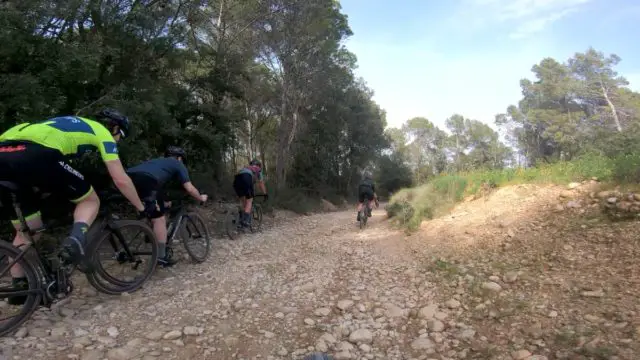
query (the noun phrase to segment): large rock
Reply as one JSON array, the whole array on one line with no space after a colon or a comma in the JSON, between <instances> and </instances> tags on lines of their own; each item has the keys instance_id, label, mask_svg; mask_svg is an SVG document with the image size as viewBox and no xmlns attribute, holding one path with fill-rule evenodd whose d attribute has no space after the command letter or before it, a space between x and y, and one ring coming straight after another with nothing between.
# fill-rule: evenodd
<instances>
[{"instance_id":1,"label":"large rock","mask_svg":"<svg viewBox=\"0 0 640 360\"><path fill-rule=\"evenodd\" d=\"M398 318L403 317L406 315L406 311L398 306L394 304L390 303L388 303L384 305L386 309L386 313L387 317L392 318Z\"/></svg>"},{"instance_id":2,"label":"large rock","mask_svg":"<svg viewBox=\"0 0 640 360\"><path fill-rule=\"evenodd\" d=\"M482 284L482 288L493 292L499 292L503 289L502 288L498 283L491 281L487 282L485 282Z\"/></svg>"},{"instance_id":3,"label":"large rock","mask_svg":"<svg viewBox=\"0 0 640 360\"><path fill-rule=\"evenodd\" d=\"M426 319L432 319L435 315L438 310L438 306L435 304L431 304L422 308L421 308L418 314L419 318Z\"/></svg>"},{"instance_id":4,"label":"large rock","mask_svg":"<svg viewBox=\"0 0 640 360\"><path fill-rule=\"evenodd\" d=\"M630 193L625 195L615 192L608 192L605 194L599 193L598 196L601 200L600 206L603 213L613 220L627 220L640 218L640 194Z\"/></svg>"},{"instance_id":5,"label":"large rock","mask_svg":"<svg viewBox=\"0 0 640 360\"><path fill-rule=\"evenodd\" d=\"M434 347L436 345L429 339L424 337L420 337L412 341L411 345L410 345L412 349L417 350L424 350L429 349Z\"/></svg>"},{"instance_id":6,"label":"large rock","mask_svg":"<svg viewBox=\"0 0 640 360\"><path fill-rule=\"evenodd\" d=\"M372 343L373 339L373 335L370 330L364 329L359 329L357 330L352 332L349 336L349 341L352 343L357 344L361 344L363 343L368 344Z\"/></svg>"},{"instance_id":7,"label":"large rock","mask_svg":"<svg viewBox=\"0 0 640 360\"><path fill-rule=\"evenodd\" d=\"M560 195L561 198L571 198L575 196L575 193L573 191L569 190L565 190L561 192Z\"/></svg>"},{"instance_id":8,"label":"large rock","mask_svg":"<svg viewBox=\"0 0 640 360\"><path fill-rule=\"evenodd\" d=\"M323 211L328 212L333 212L338 210L338 209L335 205L328 201L324 199L322 199L322 203Z\"/></svg>"},{"instance_id":9,"label":"large rock","mask_svg":"<svg viewBox=\"0 0 640 360\"><path fill-rule=\"evenodd\" d=\"M581 184L577 182L572 182L568 184L567 188L571 190L571 189L575 189L579 187L580 187Z\"/></svg>"},{"instance_id":10,"label":"large rock","mask_svg":"<svg viewBox=\"0 0 640 360\"><path fill-rule=\"evenodd\" d=\"M524 349L520 350L519 350L512 353L512 359L517 360L522 360L527 359L532 355L528 350Z\"/></svg>"}]
</instances>

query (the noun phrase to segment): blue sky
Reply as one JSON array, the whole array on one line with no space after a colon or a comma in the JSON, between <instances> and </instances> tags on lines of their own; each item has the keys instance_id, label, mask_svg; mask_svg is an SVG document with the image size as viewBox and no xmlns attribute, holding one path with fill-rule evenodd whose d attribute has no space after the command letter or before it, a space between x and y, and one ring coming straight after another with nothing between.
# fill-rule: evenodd
<instances>
[{"instance_id":1,"label":"blue sky","mask_svg":"<svg viewBox=\"0 0 640 360\"><path fill-rule=\"evenodd\" d=\"M374 100L387 111L388 126L401 126L404 121L416 116L425 116L443 129L445 119L455 112L493 125L494 115L504 111L508 105L517 103L521 96L519 82L521 78L533 78L530 68L545 57L552 57L563 62L577 52L583 52L590 46L606 54L615 53L623 59L616 69L629 80L633 89L640 92L640 44L637 37L640 33L640 1L628 0L394 0L341 0L342 11L347 14L354 34L345 44L358 58L357 74L363 77L375 93Z\"/></svg>"}]
</instances>

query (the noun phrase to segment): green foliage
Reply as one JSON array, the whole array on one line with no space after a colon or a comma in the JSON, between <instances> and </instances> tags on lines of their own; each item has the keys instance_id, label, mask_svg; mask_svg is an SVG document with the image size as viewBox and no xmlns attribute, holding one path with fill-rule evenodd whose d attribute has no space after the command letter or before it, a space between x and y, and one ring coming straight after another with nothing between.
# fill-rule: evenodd
<instances>
[{"instance_id":1,"label":"green foliage","mask_svg":"<svg viewBox=\"0 0 640 360\"><path fill-rule=\"evenodd\" d=\"M618 156L615 160L615 164L613 172L613 178L617 181L623 183L640 183L640 153L636 153L634 154L627 154Z\"/></svg>"},{"instance_id":2,"label":"green foliage","mask_svg":"<svg viewBox=\"0 0 640 360\"><path fill-rule=\"evenodd\" d=\"M378 162L377 171L375 177L377 180L377 192L379 196L387 196L402 188L408 187L412 185L412 175L411 170L401 158L397 154L393 155L381 156Z\"/></svg>"},{"instance_id":3,"label":"green foliage","mask_svg":"<svg viewBox=\"0 0 640 360\"><path fill-rule=\"evenodd\" d=\"M523 97L517 106L510 105L505 113L496 116L496 124L506 131L508 140L518 151L523 163L530 166L562 160L570 160L589 152L599 152L614 157L620 154L640 151L637 140L640 136L640 95L627 88L628 82L613 69L621 60L615 53L608 56L589 47L584 53L577 53L563 64L551 58L546 58L532 68L536 76L536 81L525 79L520 81Z\"/></svg>"},{"instance_id":4,"label":"green foliage","mask_svg":"<svg viewBox=\"0 0 640 360\"><path fill-rule=\"evenodd\" d=\"M202 1L130 1L126 0L78 1L25 0L0 3L0 84L0 133L18 122L42 120L55 115L77 114L90 117L97 110L106 106L116 107L129 116L133 123L132 135L120 145L120 154L127 167L161 154L167 145L182 145L189 154L189 166L197 185L213 195L227 195L234 173L252 157L262 158L270 177L270 190L279 189L283 204L301 200L305 192L289 193L288 188L330 187L322 193L348 196L355 192L360 170L374 165L386 142L382 134L386 125L384 113L372 100L372 92L354 74L355 56L347 51L342 42L351 35L346 16L341 12L339 2L330 0ZM82 166L100 186L109 181L100 162L88 162Z\"/></svg>"},{"instance_id":5,"label":"green foliage","mask_svg":"<svg viewBox=\"0 0 640 360\"><path fill-rule=\"evenodd\" d=\"M640 156L628 155L613 159L602 155L594 154L586 154L573 161L564 161L532 168L516 168L489 170L481 170L450 175L444 174L434 178L430 182L415 188L403 189L393 196L386 208L388 216L395 219L400 224L411 230L417 229L424 219L430 219L449 210L456 203L468 196L475 195L487 188L494 188L508 185L526 183L555 184L566 184L573 181L582 181L596 177L601 180L634 181L640 180Z\"/></svg>"},{"instance_id":6,"label":"green foliage","mask_svg":"<svg viewBox=\"0 0 640 360\"><path fill-rule=\"evenodd\" d=\"M459 201L463 198L466 187L467 187L468 179L462 176L454 175L445 175L433 179L431 182L433 189L436 193L440 194L453 201Z\"/></svg>"}]
</instances>

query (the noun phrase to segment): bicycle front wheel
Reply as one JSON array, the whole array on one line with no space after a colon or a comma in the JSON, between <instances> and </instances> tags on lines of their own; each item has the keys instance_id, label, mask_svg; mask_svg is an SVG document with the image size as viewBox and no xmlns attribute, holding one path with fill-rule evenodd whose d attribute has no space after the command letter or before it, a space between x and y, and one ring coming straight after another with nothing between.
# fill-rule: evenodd
<instances>
[{"instance_id":1,"label":"bicycle front wheel","mask_svg":"<svg viewBox=\"0 0 640 360\"><path fill-rule=\"evenodd\" d=\"M185 249L195 263L202 263L207 259L210 253L211 245L211 237L205 222L201 215L195 212L188 212L183 219L184 221L180 229L183 243Z\"/></svg>"},{"instance_id":2,"label":"bicycle front wheel","mask_svg":"<svg viewBox=\"0 0 640 360\"><path fill-rule=\"evenodd\" d=\"M90 248L92 261L95 266L95 271L86 275L87 279L91 285L101 292L112 295L116 295L137 290L148 280L155 270L158 257L158 248L156 239L152 230L144 222L133 220L117 220L110 223L92 243Z\"/></svg>"},{"instance_id":3,"label":"bicycle front wheel","mask_svg":"<svg viewBox=\"0 0 640 360\"><path fill-rule=\"evenodd\" d=\"M7 242L0 240L0 337L10 334L19 328L33 313L38 307L41 302L43 294L40 279L36 270L28 260L30 253L15 262L21 251ZM27 281L27 287L23 289L16 288L12 283L12 278L10 270L15 265L20 266ZM22 298L21 301L16 301L17 298Z\"/></svg>"}]
</instances>

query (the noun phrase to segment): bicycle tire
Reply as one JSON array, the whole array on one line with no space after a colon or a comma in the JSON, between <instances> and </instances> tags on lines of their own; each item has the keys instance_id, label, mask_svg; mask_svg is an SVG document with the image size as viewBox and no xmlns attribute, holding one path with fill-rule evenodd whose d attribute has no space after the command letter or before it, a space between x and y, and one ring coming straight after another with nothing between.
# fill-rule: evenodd
<instances>
[{"instance_id":1,"label":"bicycle tire","mask_svg":"<svg viewBox=\"0 0 640 360\"><path fill-rule=\"evenodd\" d=\"M39 306L42 300L42 294L29 294L23 306L22 311L12 320L5 322L0 322L0 337L10 334L19 328L23 323L29 319ZM22 259L19 260L17 264L21 266L27 278L29 286L29 290L33 290L42 289L41 279L38 275L38 271L34 267L32 263L28 259L30 254L25 254ZM15 259L21 252L19 249L10 244L0 240L0 255L0 259L2 259L6 256Z\"/></svg>"},{"instance_id":2,"label":"bicycle tire","mask_svg":"<svg viewBox=\"0 0 640 360\"><path fill-rule=\"evenodd\" d=\"M85 275L89 283L100 292L111 295L119 295L125 292L134 292L142 287L155 271L158 257L158 245L154 234L150 227L141 221L135 220L115 220L110 224L119 230L128 227L137 227L144 235L148 239L152 239L149 241L151 248L151 258L148 262L143 276L137 278L133 281L126 281L115 278L107 272L97 258L97 251L100 247L101 243L108 240L113 232L108 228L104 229L90 244L91 258L95 268L93 272Z\"/></svg>"},{"instance_id":3,"label":"bicycle tire","mask_svg":"<svg viewBox=\"0 0 640 360\"><path fill-rule=\"evenodd\" d=\"M253 232L259 231L261 227L262 217L262 210L260 205L254 204L252 207L252 219L250 229Z\"/></svg>"},{"instance_id":4,"label":"bicycle tire","mask_svg":"<svg viewBox=\"0 0 640 360\"><path fill-rule=\"evenodd\" d=\"M211 248L211 236L204 220L200 214L196 212L188 212L183 219L185 220L181 227L182 242L185 249L195 263L203 263L209 256ZM204 236L205 244L205 252L201 256L196 255L196 251L188 245L191 233L186 226L190 223L195 227L200 236Z\"/></svg>"},{"instance_id":5,"label":"bicycle tire","mask_svg":"<svg viewBox=\"0 0 640 360\"><path fill-rule=\"evenodd\" d=\"M227 235L231 240L236 240L238 233L238 228L237 230L239 220L238 211L236 210L228 210L224 220L225 224L225 228Z\"/></svg>"}]
</instances>

